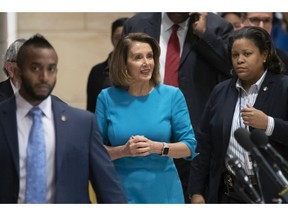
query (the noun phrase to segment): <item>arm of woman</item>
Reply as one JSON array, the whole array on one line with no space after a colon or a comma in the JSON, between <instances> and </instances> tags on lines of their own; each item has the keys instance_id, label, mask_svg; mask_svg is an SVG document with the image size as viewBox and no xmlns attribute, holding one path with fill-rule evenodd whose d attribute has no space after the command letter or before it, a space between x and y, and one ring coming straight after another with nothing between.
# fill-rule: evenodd
<instances>
[{"instance_id":1,"label":"arm of woman","mask_svg":"<svg viewBox=\"0 0 288 216\"><path fill-rule=\"evenodd\" d=\"M156 144L156 147L146 137L137 135L139 136L131 136L127 142L123 145L119 146L109 146L105 145L105 147L110 155L112 161L120 158L127 157L145 156L155 152L151 152L153 151L158 151L157 146ZM151 149L151 145L155 147L152 148Z\"/></svg>"},{"instance_id":2,"label":"arm of woman","mask_svg":"<svg viewBox=\"0 0 288 216\"><path fill-rule=\"evenodd\" d=\"M171 122L173 139L175 140L175 143L168 146L172 149L169 149L170 156L174 158L184 158L189 160L193 159L197 155L198 155L195 151L197 144L193 128L191 122L187 105L183 94L178 88L175 93L174 97L171 103L172 109L172 115Z\"/></svg>"}]
</instances>

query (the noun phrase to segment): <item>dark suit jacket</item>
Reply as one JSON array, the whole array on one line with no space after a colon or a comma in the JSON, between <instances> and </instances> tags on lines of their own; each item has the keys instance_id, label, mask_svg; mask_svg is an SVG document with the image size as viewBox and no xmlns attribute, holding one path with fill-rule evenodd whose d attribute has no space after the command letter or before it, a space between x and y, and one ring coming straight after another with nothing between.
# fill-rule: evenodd
<instances>
[{"instance_id":1,"label":"dark suit jacket","mask_svg":"<svg viewBox=\"0 0 288 216\"><path fill-rule=\"evenodd\" d=\"M236 79L233 79L222 82L215 88L208 102L199 125L199 127L196 131L196 137L198 144L196 151L200 153L192 162L190 184L190 194L194 194L199 193L205 195L206 202L211 203L218 203L218 192L222 173L226 169L224 164L229 141L233 116L238 96L238 92L235 87ZM274 118L275 124L273 133L269 138L269 142L280 152L287 158L288 152L288 79L287 75L273 74L268 72L263 82L257 98L254 105L255 108L261 110L268 115ZM268 191L264 192L267 196L266 202L272 201L268 199L271 194L275 196L275 191L271 190L272 185L278 189L280 189L268 178L269 181L263 181L263 185L270 185L267 187L262 187L263 190L268 189ZM264 86L268 88L267 91L264 90Z\"/></svg>"},{"instance_id":2,"label":"dark suit jacket","mask_svg":"<svg viewBox=\"0 0 288 216\"><path fill-rule=\"evenodd\" d=\"M276 48L276 50L277 54L282 61L285 66L285 74L288 75L288 53L280 49Z\"/></svg>"},{"instance_id":3,"label":"dark suit jacket","mask_svg":"<svg viewBox=\"0 0 288 216\"><path fill-rule=\"evenodd\" d=\"M9 79L6 80L0 83L0 102L7 98L11 96L13 96L14 92Z\"/></svg>"},{"instance_id":4,"label":"dark suit jacket","mask_svg":"<svg viewBox=\"0 0 288 216\"><path fill-rule=\"evenodd\" d=\"M104 62L97 64L93 66L89 74L87 85L87 107L86 105L87 110L91 111L91 112L95 113L96 103L98 95L101 91L102 89L107 87L110 86L109 79L109 64L108 66L112 53L112 51Z\"/></svg>"},{"instance_id":5,"label":"dark suit jacket","mask_svg":"<svg viewBox=\"0 0 288 216\"><path fill-rule=\"evenodd\" d=\"M205 105L212 90L217 83L229 77L230 75L230 63L229 63L226 51L226 42L230 33L232 33L233 29L232 25L227 22L219 16L212 13L208 13L207 20L207 30L202 39L200 39L192 33L192 26L189 25L183 48L182 55L180 61L178 77L179 87L185 97L193 127L196 128L197 124L204 109ZM139 13L126 21L124 26L123 35L132 32L144 32L159 41L161 24L161 13ZM190 202L187 192L187 187L189 176L190 162L186 161L183 159L174 159L182 184L185 197L185 203Z\"/></svg>"},{"instance_id":6,"label":"dark suit jacket","mask_svg":"<svg viewBox=\"0 0 288 216\"><path fill-rule=\"evenodd\" d=\"M119 184L114 167L107 152L102 143L96 122L95 117L92 113L71 107L52 95L52 107L54 115L56 139L55 167L56 187L55 203L89 203L88 181L90 180L97 195L97 201L100 203L126 203L126 199ZM17 131L15 98L14 96L0 103L0 195L0 203L17 203L19 191L19 160Z\"/></svg>"}]
</instances>

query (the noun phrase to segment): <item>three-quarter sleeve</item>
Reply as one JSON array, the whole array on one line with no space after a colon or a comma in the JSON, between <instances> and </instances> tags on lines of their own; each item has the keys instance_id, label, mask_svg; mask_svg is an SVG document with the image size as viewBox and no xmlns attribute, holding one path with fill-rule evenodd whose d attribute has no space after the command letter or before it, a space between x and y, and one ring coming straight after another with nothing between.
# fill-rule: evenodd
<instances>
[{"instance_id":1,"label":"three-quarter sleeve","mask_svg":"<svg viewBox=\"0 0 288 216\"><path fill-rule=\"evenodd\" d=\"M183 94L178 88L177 90L172 101L172 131L173 137L175 142L182 142L186 144L190 150L191 152L191 156L193 157L188 157L184 159L191 160L196 156L199 154L196 151L197 143L194 132L191 122L186 102Z\"/></svg>"}]
</instances>

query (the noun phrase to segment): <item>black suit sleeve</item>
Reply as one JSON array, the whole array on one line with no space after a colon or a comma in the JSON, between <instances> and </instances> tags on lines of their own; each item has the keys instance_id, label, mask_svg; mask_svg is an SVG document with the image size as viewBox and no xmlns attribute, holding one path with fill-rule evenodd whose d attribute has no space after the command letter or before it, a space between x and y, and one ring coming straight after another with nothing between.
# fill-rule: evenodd
<instances>
[{"instance_id":1,"label":"black suit sleeve","mask_svg":"<svg viewBox=\"0 0 288 216\"><path fill-rule=\"evenodd\" d=\"M197 52L210 65L215 68L219 71L225 76L229 77L232 66L230 63L228 55L227 48L228 41L230 36L233 31L232 25L223 19L218 15L212 13L208 13L206 22L207 29L202 38L197 41L195 49L196 47Z\"/></svg>"},{"instance_id":2,"label":"black suit sleeve","mask_svg":"<svg viewBox=\"0 0 288 216\"><path fill-rule=\"evenodd\" d=\"M95 117L92 117L92 138L91 136L92 141L90 145L90 170L91 176L90 174L91 183L96 194L98 203L128 203L123 191L115 169L110 157L102 142L101 136L99 132Z\"/></svg>"}]
</instances>

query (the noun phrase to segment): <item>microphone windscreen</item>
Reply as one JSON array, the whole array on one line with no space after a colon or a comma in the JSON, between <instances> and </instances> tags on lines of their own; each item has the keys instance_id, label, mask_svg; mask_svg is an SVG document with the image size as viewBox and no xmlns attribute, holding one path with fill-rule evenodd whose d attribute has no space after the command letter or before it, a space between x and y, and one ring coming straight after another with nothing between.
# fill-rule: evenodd
<instances>
[{"instance_id":1,"label":"microphone windscreen","mask_svg":"<svg viewBox=\"0 0 288 216\"><path fill-rule=\"evenodd\" d=\"M250 139L250 134L245 128L241 128L241 127L236 130L235 130L234 134L235 138L240 145L247 151L251 151L253 147L253 144Z\"/></svg>"},{"instance_id":2,"label":"microphone windscreen","mask_svg":"<svg viewBox=\"0 0 288 216\"><path fill-rule=\"evenodd\" d=\"M259 129L255 129L251 132L250 137L254 144L258 146L259 147L264 147L268 142L268 138L265 133L265 132Z\"/></svg>"}]
</instances>

